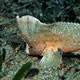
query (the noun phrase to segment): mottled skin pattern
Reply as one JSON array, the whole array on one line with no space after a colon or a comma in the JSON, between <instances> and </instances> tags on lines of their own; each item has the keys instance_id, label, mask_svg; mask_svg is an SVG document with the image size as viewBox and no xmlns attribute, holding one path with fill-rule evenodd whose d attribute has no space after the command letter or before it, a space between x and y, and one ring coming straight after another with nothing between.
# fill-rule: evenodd
<instances>
[{"instance_id":1,"label":"mottled skin pattern","mask_svg":"<svg viewBox=\"0 0 80 80\"><path fill-rule=\"evenodd\" d=\"M44 56L46 53L46 51L49 55L51 52L49 51L52 51L57 52L59 47L60 48L61 48L64 53L67 52L73 52L79 50L80 50L80 24L76 23L61 22L57 22L52 24L48 24L42 23L37 19L31 16L30 16L26 15L28 16L24 16L20 18L19 17L18 15L17 18L17 19L19 26L18 26L23 36L25 43L26 41L29 46L29 54L33 55Z\"/></svg>"}]
</instances>

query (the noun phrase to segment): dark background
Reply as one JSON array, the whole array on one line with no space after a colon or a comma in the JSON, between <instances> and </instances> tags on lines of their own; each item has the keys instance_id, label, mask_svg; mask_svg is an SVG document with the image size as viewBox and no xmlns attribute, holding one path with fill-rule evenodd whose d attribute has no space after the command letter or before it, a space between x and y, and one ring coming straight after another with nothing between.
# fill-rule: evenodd
<instances>
[{"instance_id":1,"label":"dark background","mask_svg":"<svg viewBox=\"0 0 80 80\"><path fill-rule=\"evenodd\" d=\"M51 23L53 22L60 21L75 22L80 22L78 18L79 18L80 14L80 0L0 0L0 15L9 17L10 18L15 18L17 14L18 15L22 16L25 15L30 15L34 16L38 18L43 22Z\"/></svg>"}]
</instances>

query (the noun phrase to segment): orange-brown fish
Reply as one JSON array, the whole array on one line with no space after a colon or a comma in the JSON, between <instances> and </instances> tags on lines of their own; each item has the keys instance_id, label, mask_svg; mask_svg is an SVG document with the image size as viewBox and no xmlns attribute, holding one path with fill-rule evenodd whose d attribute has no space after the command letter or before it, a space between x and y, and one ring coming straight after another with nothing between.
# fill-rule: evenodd
<instances>
[{"instance_id":1,"label":"orange-brown fish","mask_svg":"<svg viewBox=\"0 0 80 80\"><path fill-rule=\"evenodd\" d=\"M20 16L15 17L17 18L18 26L21 32L25 42L27 43L26 51L30 54L32 55L43 56L40 62L42 64L45 66L53 66L55 68L59 67L59 66L62 62L62 55L60 53L61 51L63 52L65 53L69 52L73 52L79 50L80 50L80 24L76 23L62 22L57 22L52 24L48 24L40 22L37 18L27 15L28 16L24 16L20 18L18 17ZM62 51L59 50L58 49L60 48L61 50Z\"/></svg>"}]
</instances>

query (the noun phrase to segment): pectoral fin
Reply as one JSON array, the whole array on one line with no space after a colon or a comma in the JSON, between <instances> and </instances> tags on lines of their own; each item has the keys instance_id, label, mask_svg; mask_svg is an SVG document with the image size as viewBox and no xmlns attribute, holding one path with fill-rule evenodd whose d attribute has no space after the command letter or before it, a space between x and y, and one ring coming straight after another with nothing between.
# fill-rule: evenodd
<instances>
[{"instance_id":1,"label":"pectoral fin","mask_svg":"<svg viewBox=\"0 0 80 80\"><path fill-rule=\"evenodd\" d=\"M52 67L56 69L56 68L60 67L60 64L62 64L62 53L63 53L61 49L59 47L58 51L48 50L46 51L40 62L40 64L44 66L45 67Z\"/></svg>"},{"instance_id":2,"label":"pectoral fin","mask_svg":"<svg viewBox=\"0 0 80 80\"><path fill-rule=\"evenodd\" d=\"M26 54L30 54L29 51L29 47L27 43L26 45L26 49L25 50Z\"/></svg>"}]
</instances>

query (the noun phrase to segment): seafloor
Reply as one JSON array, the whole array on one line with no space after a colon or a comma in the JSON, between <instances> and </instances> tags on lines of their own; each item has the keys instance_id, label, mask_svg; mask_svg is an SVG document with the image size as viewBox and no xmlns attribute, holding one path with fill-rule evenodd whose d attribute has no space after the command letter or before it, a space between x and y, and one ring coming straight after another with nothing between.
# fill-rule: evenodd
<instances>
[{"instance_id":1,"label":"seafloor","mask_svg":"<svg viewBox=\"0 0 80 80\"><path fill-rule=\"evenodd\" d=\"M16 20L14 20L8 24L2 25L1 24L0 29L3 29L1 30L0 31L0 42L1 48L5 49L6 57L6 58L2 66L2 72L0 73L0 77L1 79L0 80L11 80L13 77L23 64L29 61L32 62L32 67L30 73L26 75L25 76L23 80L80 80L80 61L79 56L75 57L71 56L73 57L68 56L64 55L66 56L63 56L63 63L59 69L55 70L52 68L45 68L41 67L39 63L40 59L40 58L27 55L25 52L25 44L21 37L19 30L17 26L18 26ZM7 22L11 20L10 19L2 17L0 17L0 20L5 21L3 22ZM80 53L80 51L76 52L74 53Z\"/></svg>"},{"instance_id":2,"label":"seafloor","mask_svg":"<svg viewBox=\"0 0 80 80\"><path fill-rule=\"evenodd\" d=\"M33 63L32 64L31 71L27 74L25 76L22 80L80 80L80 55L77 56L75 55L73 56L69 54L64 55L63 58L63 63L59 69L55 70L52 68L45 68L40 66L39 62L41 58L27 55L25 52L25 43L22 39L20 32L17 26L18 26L16 21L15 18L17 14L21 15L19 16L28 15L28 14L34 16L38 18L43 22L50 23L59 21L76 22L80 22L79 18L80 14L80 6L78 0L77 1L76 3L72 2L65 2L68 0L0 0L0 50L3 49L5 50L6 57L4 62L3 63L2 68L2 72L0 72L0 80L11 80L19 69L20 69L22 65L29 61ZM73 53L78 53L80 54L80 51L78 51L76 52ZM73 0L71 1L75 1L77 0ZM77 3L79 4L76 4Z\"/></svg>"}]
</instances>

